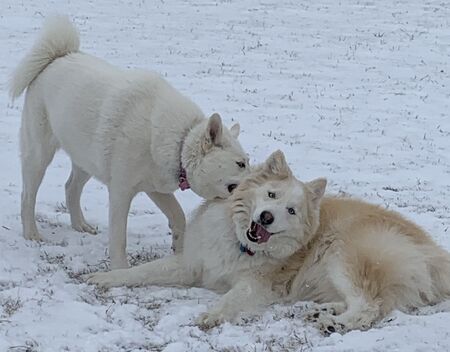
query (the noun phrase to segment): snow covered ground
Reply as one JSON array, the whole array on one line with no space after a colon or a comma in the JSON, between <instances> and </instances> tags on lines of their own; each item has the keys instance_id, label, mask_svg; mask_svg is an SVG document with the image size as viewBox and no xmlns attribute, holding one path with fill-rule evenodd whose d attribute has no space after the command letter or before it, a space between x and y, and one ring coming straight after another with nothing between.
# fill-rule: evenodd
<instances>
[{"instance_id":1,"label":"snow covered ground","mask_svg":"<svg viewBox=\"0 0 450 352\"><path fill-rule=\"evenodd\" d=\"M254 162L262 161L273 149L283 149L296 175L305 180L324 175L330 180L329 192L352 194L399 211L423 226L444 247L450 250L450 181L450 3L441 0L419 1L321 0L300 2L296 0L203 1L85 0L1 0L0 5L0 220L0 351L413 351L450 351L450 313L442 312L449 304L423 309L416 316L396 312L369 331L324 337L302 321L301 315L308 303L300 302L294 306L274 306L260 317L252 317L239 324L226 324L205 333L193 325L193 319L219 297L204 289L173 289L154 287L101 291L80 281L78 273L105 269L107 240L107 194L104 186L95 181L88 182L82 199L86 217L100 229L99 236L82 235L72 230L64 203L64 184L70 170L68 158L60 152L50 167L40 191L37 206L39 226L47 242L41 245L22 239L19 211L21 189L18 138L22 100L11 103L7 95L7 78L17 62L31 46L45 16L56 12L69 14L79 27L82 37L82 49L123 67L144 67L161 72L170 82L200 105L206 113L220 112L227 123L238 120L242 127L241 141ZM149 200L141 195L134 200L129 219L129 254L133 264L169 254L170 238L165 218ZM201 201L189 191L177 194L187 212Z\"/></svg>"}]
</instances>

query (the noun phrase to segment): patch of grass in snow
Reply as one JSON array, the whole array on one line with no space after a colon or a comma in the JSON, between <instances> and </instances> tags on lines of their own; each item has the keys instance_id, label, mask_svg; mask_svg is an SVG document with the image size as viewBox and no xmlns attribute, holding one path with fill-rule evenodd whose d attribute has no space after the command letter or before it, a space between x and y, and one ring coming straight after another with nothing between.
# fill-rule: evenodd
<instances>
[{"instance_id":1,"label":"patch of grass in snow","mask_svg":"<svg viewBox=\"0 0 450 352\"><path fill-rule=\"evenodd\" d=\"M20 345L10 346L7 351L10 352L38 352L39 350L38 348L39 344L34 340L26 340L24 344L25 345Z\"/></svg>"},{"instance_id":2,"label":"patch of grass in snow","mask_svg":"<svg viewBox=\"0 0 450 352\"><path fill-rule=\"evenodd\" d=\"M116 346L121 349L119 350L125 352L138 351L159 352L164 350L167 345L167 344L162 345L158 345L151 342L146 342L142 344L134 343L124 345ZM108 346L104 348L100 349L99 352L108 352L111 350Z\"/></svg>"},{"instance_id":3,"label":"patch of grass in snow","mask_svg":"<svg viewBox=\"0 0 450 352\"><path fill-rule=\"evenodd\" d=\"M2 308L2 317L5 318L11 317L13 314L23 306L23 304L20 298L18 297L15 298L9 297L0 300L0 305Z\"/></svg>"},{"instance_id":4,"label":"patch of grass in snow","mask_svg":"<svg viewBox=\"0 0 450 352\"><path fill-rule=\"evenodd\" d=\"M154 260L161 258L164 254L163 255L164 249L162 248L154 248L153 246L148 249L146 248L142 248L134 252L129 254L129 261L131 266L133 266L153 261Z\"/></svg>"}]
</instances>

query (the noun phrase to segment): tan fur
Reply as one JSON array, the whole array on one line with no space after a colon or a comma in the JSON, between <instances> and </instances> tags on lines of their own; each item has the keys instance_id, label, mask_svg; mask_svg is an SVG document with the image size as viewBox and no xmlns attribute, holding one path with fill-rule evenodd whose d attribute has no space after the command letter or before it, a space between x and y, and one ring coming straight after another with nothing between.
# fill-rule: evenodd
<instances>
[{"instance_id":1,"label":"tan fur","mask_svg":"<svg viewBox=\"0 0 450 352\"><path fill-rule=\"evenodd\" d=\"M328 305L324 311L314 311L307 315L326 334L336 331L343 332L353 329L366 329L395 309L406 311L411 308L436 303L450 297L450 255L438 246L422 228L397 213L363 201L349 198L327 197L320 199L320 213L316 210L315 195L311 188L318 182L325 182L320 179L303 185L306 190L303 199L299 200L303 229L297 239L299 247L294 254L280 261L274 270L261 274L261 278L272 283L272 290L286 297L288 301L309 300ZM234 196L233 221L242 228L248 227L249 214L252 210L250 193L267 183L283 184L287 185L297 182L281 154L274 153L272 157L277 159L279 163L269 162L254 170L253 174L243 182ZM276 165L275 169L268 169L268 165ZM329 309L329 303L334 303L333 309ZM331 315L337 311L343 314ZM250 247L258 252L258 247Z\"/></svg>"},{"instance_id":2,"label":"tan fur","mask_svg":"<svg viewBox=\"0 0 450 352\"><path fill-rule=\"evenodd\" d=\"M340 320L340 315L325 317L326 325L321 324L321 317L317 310L308 318L315 321L324 333L354 329L366 329L394 309L398 309L406 311L410 308L436 303L450 297L450 258L447 252L435 244L425 231L399 214L365 202L353 199L327 197L322 200L320 215L320 226L312 236L308 245L297 252L277 271L273 272L273 282L280 281L284 277L289 281L291 273L296 277L291 281L286 282L290 300L312 300L319 303L334 302L344 302L348 311L351 307L356 310L355 314L364 314L367 306L371 311L371 318L366 320L357 318ZM362 306L353 307L356 296L360 299L357 304ZM363 320L366 324L358 324Z\"/></svg>"}]
</instances>

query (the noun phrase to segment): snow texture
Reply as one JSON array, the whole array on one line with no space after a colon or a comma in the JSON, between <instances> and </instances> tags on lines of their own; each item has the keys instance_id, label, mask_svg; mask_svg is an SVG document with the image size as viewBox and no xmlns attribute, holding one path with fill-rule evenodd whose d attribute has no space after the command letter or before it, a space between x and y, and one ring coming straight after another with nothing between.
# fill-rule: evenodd
<instances>
[{"instance_id":1,"label":"snow texture","mask_svg":"<svg viewBox=\"0 0 450 352\"><path fill-rule=\"evenodd\" d=\"M192 321L218 298L218 294L202 289L145 287L102 291L79 280L79 273L105 269L107 265L107 194L104 186L93 180L88 183L82 198L85 215L101 232L96 236L78 233L71 229L64 201L64 184L70 170L70 162L63 152L58 153L48 170L38 196L38 225L47 241L42 244L25 241L21 235L20 212L21 183L18 140L22 99L11 103L7 95L8 77L18 61L31 46L46 16L55 13L69 14L81 31L81 49L122 67L144 67L160 72L176 87L199 104L206 113L220 112L228 125L239 120L242 128L241 141L254 162L262 161L272 150L282 149L296 175L303 180L324 176L329 178L329 193L351 194L399 211L425 228L444 248L449 249L450 165L450 3L446 1L418 1L322 0L301 2L294 0L205 1L47 0L1 0L0 7L0 104L3 112L0 119L0 351L411 351L450 351L450 303L424 309L410 316L396 311L370 331L323 337L300 317L310 302L299 302L293 306L275 305L259 316L247 317L237 324L227 323L208 332L200 331ZM166 218L145 196L139 195L133 202L129 220L128 251L133 264L170 254L170 240ZM201 202L191 191L176 193L187 213Z\"/></svg>"}]
</instances>

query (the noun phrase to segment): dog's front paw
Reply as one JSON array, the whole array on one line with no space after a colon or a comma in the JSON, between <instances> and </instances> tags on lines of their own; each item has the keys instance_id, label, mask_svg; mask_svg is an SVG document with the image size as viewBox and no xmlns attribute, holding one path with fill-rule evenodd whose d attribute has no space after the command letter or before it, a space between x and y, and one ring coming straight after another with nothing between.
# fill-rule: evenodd
<instances>
[{"instance_id":1,"label":"dog's front paw","mask_svg":"<svg viewBox=\"0 0 450 352\"><path fill-rule=\"evenodd\" d=\"M110 266L111 270L115 270L126 269L130 268L130 265L126 257L121 257L123 258L112 258L111 261Z\"/></svg>"},{"instance_id":2,"label":"dog's front paw","mask_svg":"<svg viewBox=\"0 0 450 352\"><path fill-rule=\"evenodd\" d=\"M225 320L225 315L218 311L207 311L209 312L202 313L196 320L196 324L200 329L205 331L217 326L221 325Z\"/></svg>"},{"instance_id":3,"label":"dog's front paw","mask_svg":"<svg viewBox=\"0 0 450 352\"><path fill-rule=\"evenodd\" d=\"M338 317L327 313L323 313L318 315L317 319L314 319L314 324L316 327L323 335L328 336L334 333L345 334L348 330L347 326L341 322L340 322Z\"/></svg>"},{"instance_id":4,"label":"dog's front paw","mask_svg":"<svg viewBox=\"0 0 450 352\"><path fill-rule=\"evenodd\" d=\"M100 272L83 275L83 279L89 284L94 284L100 287L107 288L109 288L123 285L123 280L116 274L118 273L113 272L109 271L111 272Z\"/></svg>"}]
</instances>

